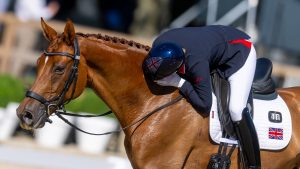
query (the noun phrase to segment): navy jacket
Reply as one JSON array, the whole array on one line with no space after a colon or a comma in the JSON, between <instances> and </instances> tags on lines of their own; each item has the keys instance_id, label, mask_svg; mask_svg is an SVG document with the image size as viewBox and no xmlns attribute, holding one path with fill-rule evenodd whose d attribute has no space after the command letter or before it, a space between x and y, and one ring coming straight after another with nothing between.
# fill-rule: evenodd
<instances>
[{"instance_id":1,"label":"navy jacket","mask_svg":"<svg viewBox=\"0 0 300 169\"><path fill-rule=\"evenodd\" d=\"M187 80L180 89L181 92L197 111L207 114L210 111L212 103L212 94L210 74L213 70L217 70L221 77L226 79L242 67L246 60L250 51L249 42L248 46L233 40L250 39L248 35L234 28L226 26L214 25L215 26L197 27L192 27L173 29L164 33L157 37L153 44L153 47L158 44L165 42L172 42L177 44L186 50L185 70L185 74L181 76Z\"/></svg>"}]
</instances>

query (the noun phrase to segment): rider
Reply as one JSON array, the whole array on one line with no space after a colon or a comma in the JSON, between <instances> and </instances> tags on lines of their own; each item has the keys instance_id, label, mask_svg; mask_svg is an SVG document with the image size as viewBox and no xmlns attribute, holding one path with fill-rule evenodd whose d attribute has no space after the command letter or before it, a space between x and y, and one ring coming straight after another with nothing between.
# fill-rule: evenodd
<instances>
[{"instance_id":1,"label":"rider","mask_svg":"<svg viewBox=\"0 0 300 169\"><path fill-rule=\"evenodd\" d=\"M221 77L229 81L231 93L230 94L229 111L236 130L237 136L245 158L246 158L248 168L260 168L260 152L257 134L247 106L246 107L254 76L256 65L256 52L251 42L249 41L250 37L243 32L231 27L218 25L213 26L199 27L192 27L173 29L162 34L156 38L148 55L145 59L143 65L144 72L150 75L157 84L164 86L172 86L177 87L184 96L197 111L208 114L210 111L212 103L212 94L210 73L215 69Z\"/></svg>"}]
</instances>

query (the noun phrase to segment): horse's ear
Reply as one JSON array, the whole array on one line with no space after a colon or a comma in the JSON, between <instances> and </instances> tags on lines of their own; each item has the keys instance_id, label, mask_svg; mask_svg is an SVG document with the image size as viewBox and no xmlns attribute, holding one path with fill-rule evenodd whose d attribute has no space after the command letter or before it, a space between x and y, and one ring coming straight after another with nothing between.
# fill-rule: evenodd
<instances>
[{"instance_id":1,"label":"horse's ear","mask_svg":"<svg viewBox=\"0 0 300 169\"><path fill-rule=\"evenodd\" d=\"M43 19L42 17L41 20L41 24L43 31L44 37L50 42L56 38L57 36L57 32L52 28L48 25L46 23Z\"/></svg>"},{"instance_id":2,"label":"horse's ear","mask_svg":"<svg viewBox=\"0 0 300 169\"><path fill-rule=\"evenodd\" d=\"M75 37L75 31L74 26L71 20L68 20L64 29L64 40L68 45L72 45Z\"/></svg>"}]
</instances>

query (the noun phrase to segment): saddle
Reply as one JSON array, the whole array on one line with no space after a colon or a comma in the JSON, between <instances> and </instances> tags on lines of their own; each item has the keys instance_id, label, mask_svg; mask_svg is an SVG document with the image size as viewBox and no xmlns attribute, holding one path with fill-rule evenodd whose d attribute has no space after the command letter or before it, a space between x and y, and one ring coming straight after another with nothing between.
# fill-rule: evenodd
<instances>
[{"instance_id":1,"label":"saddle","mask_svg":"<svg viewBox=\"0 0 300 169\"><path fill-rule=\"evenodd\" d=\"M275 84L271 77L272 71L272 63L269 59L265 58L258 58L257 60L256 69L252 86L252 89L249 96L247 105L252 115L253 115L253 98L264 100L271 100L276 99L278 95L275 89ZM213 72L212 76L212 83L213 91L217 99L218 111L219 118L222 130L224 134L230 137L236 138L233 124L230 116L229 109L229 102L230 88L229 83L226 79L221 78L217 72Z\"/></svg>"}]
</instances>

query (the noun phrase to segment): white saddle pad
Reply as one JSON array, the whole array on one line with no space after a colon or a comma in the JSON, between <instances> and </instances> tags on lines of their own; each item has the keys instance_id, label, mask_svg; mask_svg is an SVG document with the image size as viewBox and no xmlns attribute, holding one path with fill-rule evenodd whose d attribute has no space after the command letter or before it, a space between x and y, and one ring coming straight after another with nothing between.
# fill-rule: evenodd
<instances>
[{"instance_id":1,"label":"white saddle pad","mask_svg":"<svg viewBox=\"0 0 300 169\"><path fill-rule=\"evenodd\" d=\"M279 150L285 148L288 144L291 138L292 130L292 125L290 113L288 108L286 104L280 96L275 99L270 101L254 99L253 101L254 111L254 115L253 120L257 131L260 147L261 149L272 150ZM217 108L216 99L215 95L213 95L213 103L210 114L210 124L209 128L210 136L215 143L220 143L220 140L225 141L222 137L221 139L222 133L220 129L220 125ZM229 144L236 143L236 140L226 140Z\"/></svg>"}]
</instances>

